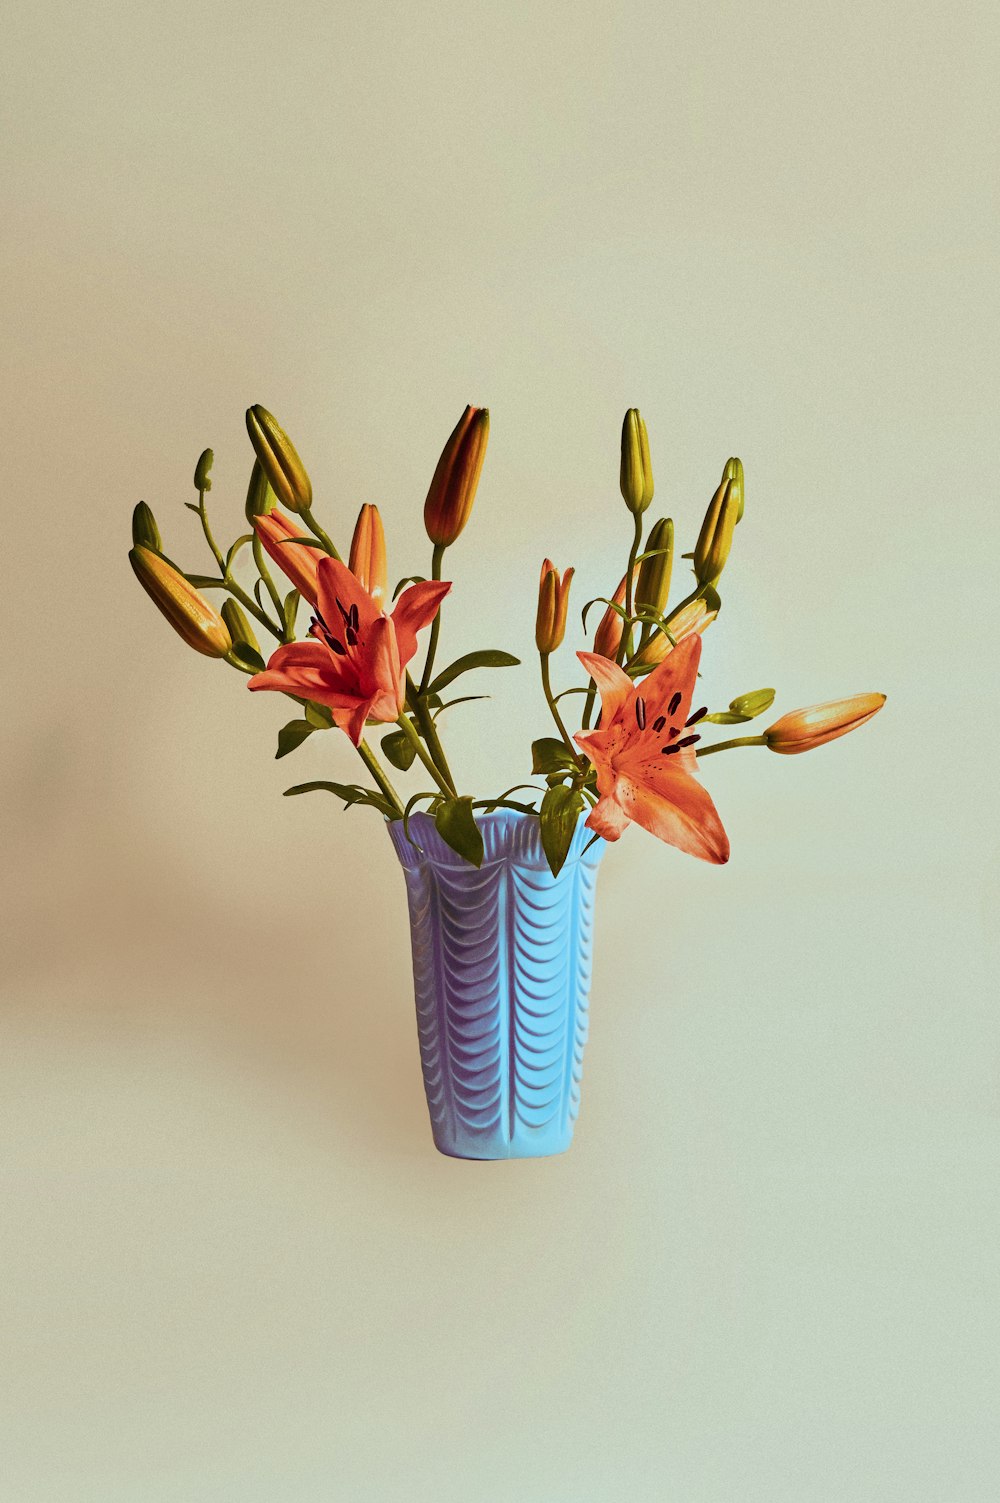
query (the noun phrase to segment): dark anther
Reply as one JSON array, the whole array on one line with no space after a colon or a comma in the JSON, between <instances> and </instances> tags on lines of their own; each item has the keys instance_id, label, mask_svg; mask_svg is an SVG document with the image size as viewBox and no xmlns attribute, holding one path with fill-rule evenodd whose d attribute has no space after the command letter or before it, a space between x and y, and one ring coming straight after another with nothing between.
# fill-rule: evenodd
<instances>
[{"instance_id":1,"label":"dark anther","mask_svg":"<svg viewBox=\"0 0 1000 1503\"><path fill-rule=\"evenodd\" d=\"M679 743L665 745L661 749L662 754L671 754L677 752L679 749Z\"/></svg>"},{"instance_id":2,"label":"dark anther","mask_svg":"<svg viewBox=\"0 0 1000 1503\"><path fill-rule=\"evenodd\" d=\"M635 701L635 714L639 730L642 731L646 729L646 707L644 699L638 695Z\"/></svg>"},{"instance_id":3,"label":"dark anther","mask_svg":"<svg viewBox=\"0 0 1000 1503\"><path fill-rule=\"evenodd\" d=\"M342 643L331 635L327 634L326 640L327 644L334 653L342 656L346 655L346 649Z\"/></svg>"},{"instance_id":4,"label":"dark anther","mask_svg":"<svg viewBox=\"0 0 1000 1503\"><path fill-rule=\"evenodd\" d=\"M690 746L702 739L700 734L694 734L683 738L676 742L676 747L678 748Z\"/></svg>"},{"instance_id":5,"label":"dark anther","mask_svg":"<svg viewBox=\"0 0 1000 1503\"><path fill-rule=\"evenodd\" d=\"M680 734L680 727L673 726L668 733L668 739L673 740Z\"/></svg>"},{"instance_id":6,"label":"dark anther","mask_svg":"<svg viewBox=\"0 0 1000 1503\"><path fill-rule=\"evenodd\" d=\"M348 625L356 632L359 630L359 616L357 604L352 604L350 609Z\"/></svg>"},{"instance_id":7,"label":"dark anther","mask_svg":"<svg viewBox=\"0 0 1000 1503\"><path fill-rule=\"evenodd\" d=\"M345 624L350 624L350 613L346 610L338 596L336 603Z\"/></svg>"},{"instance_id":8,"label":"dark anther","mask_svg":"<svg viewBox=\"0 0 1000 1503\"><path fill-rule=\"evenodd\" d=\"M707 707L703 707L692 714L685 723L685 728L689 727L695 724L705 717L708 713Z\"/></svg>"},{"instance_id":9,"label":"dark anther","mask_svg":"<svg viewBox=\"0 0 1000 1503\"><path fill-rule=\"evenodd\" d=\"M681 701L682 695L680 691L676 691L673 695L670 700L668 707L668 716L674 716Z\"/></svg>"},{"instance_id":10,"label":"dark anther","mask_svg":"<svg viewBox=\"0 0 1000 1503\"><path fill-rule=\"evenodd\" d=\"M348 623L345 629L345 635L347 644L352 647L356 645L358 640L358 636L357 632L352 625Z\"/></svg>"},{"instance_id":11,"label":"dark anther","mask_svg":"<svg viewBox=\"0 0 1000 1503\"><path fill-rule=\"evenodd\" d=\"M657 717L653 724L652 730L658 734L663 728L666 722L666 718L662 715Z\"/></svg>"}]
</instances>

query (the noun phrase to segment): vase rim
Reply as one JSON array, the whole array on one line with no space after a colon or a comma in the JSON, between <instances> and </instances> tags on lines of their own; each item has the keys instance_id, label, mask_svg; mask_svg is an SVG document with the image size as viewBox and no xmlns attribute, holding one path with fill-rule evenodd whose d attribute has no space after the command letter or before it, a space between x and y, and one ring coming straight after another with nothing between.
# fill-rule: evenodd
<instances>
[{"instance_id":1,"label":"vase rim","mask_svg":"<svg viewBox=\"0 0 1000 1503\"><path fill-rule=\"evenodd\" d=\"M482 868L508 859L520 865L549 870L541 841L538 815L510 809L498 809L490 811L475 811L475 819L483 836L485 849ZM406 867L415 867L427 860L435 865L456 866L474 872L478 870L445 843L438 832L432 815L420 811L409 817L408 828L415 841L407 836L401 820L386 821L386 827L400 861ZM580 818L576 826L564 866L563 872L581 862L589 866L597 866L606 848L606 842L600 838L592 842L593 834Z\"/></svg>"}]
</instances>

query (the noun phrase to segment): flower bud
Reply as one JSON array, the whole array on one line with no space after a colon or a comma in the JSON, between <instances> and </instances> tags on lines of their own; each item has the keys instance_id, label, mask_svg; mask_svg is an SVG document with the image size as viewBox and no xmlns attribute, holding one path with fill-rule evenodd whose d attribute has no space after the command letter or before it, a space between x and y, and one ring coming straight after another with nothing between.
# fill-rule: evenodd
<instances>
[{"instance_id":1,"label":"flower bud","mask_svg":"<svg viewBox=\"0 0 1000 1503\"><path fill-rule=\"evenodd\" d=\"M260 646L247 617L235 599L229 596L221 606L221 615L229 631L233 644L246 644L259 654Z\"/></svg>"},{"instance_id":2,"label":"flower bud","mask_svg":"<svg viewBox=\"0 0 1000 1503\"><path fill-rule=\"evenodd\" d=\"M737 524L742 518L744 513L745 498L744 468L741 459L734 457L728 460L724 468L722 477L723 481L732 479L738 499L738 506L736 520Z\"/></svg>"},{"instance_id":3,"label":"flower bud","mask_svg":"<svg viewBox=\"0 0 1000 1503\"><path fill-rule=\"evenodd\" d=\"M844 735L862 725L878 712L885 702L886 696L878 693L869 693L793 711L783 716L763 733L768 748L780 754L796 754L801 753Z\"/></svg>"},{"instance_id":4,"label":"flower bud","mask_svg":"<svg viewBox=\"0 0 1000 1503\"><path fill-rule=\"evenodd\" d=\"M162 540L152 510L145 502L139 502L134 509L132 517L132 539L134 546L146 548L157 553L162 552Z\"/></svg>"},{"instance_id":5,"label":"flower bud","mask_svg":"<svg viewBox=\"0 0 1000 1503\"><path fill-rule=\"evenodd\" d=\"M349 557L349 568L364 588L380 606L384 601L387 584L386 552L383 527L377 505L364 504L360 511L352 540Z\"/></svg>"},{"instance_id":6,"label":"flower bud","mask_svg":"<svg viewBox=\"0 0 1000 1503\"><path fill-rule=\"evenodd\" d=\"M317 601L318 583L318 564L323 552L305 544L291 543L284 540L301 536L301 528L275 507L270 513L255 515L252 520L254 530L266 552L305 599L315 606Z\"/></svg>"},{"instance_id":7,"label":"flower bud","mask_svg":"<svg viewBox=\"0 0 1000 1503\"><path fill-rule=\"evenodd\" d=\"M424 515L425 529L434 546L447 547L454 543L468 522L474 502L489 437L489 410L467 406L441 453L425 502Z\"/></svg>"},{"instance_id":8,"label":"flower bud","mask_svg":"<svg viewBox=\"0 0 1000 1503\"><path fill-rule=\"evenodd\" d=\"M694 569L699 584L715 584L722 572L729 554L739 506L734 480L726 479L720 483L707 510L693 555Z\"/></svg>"},{"instance_id":9,"label":"flower bud","mask_svg":"<svg viewBox=\"0 0 1000 1503\"><path fill-rule=\"evenodd\" d=\"M137 578L161 612L189 646L209 657L223 657L232 649L232 639L224 621L207 600L188 581L185 577L155 553L143 546L130 549L129 558Z\"/></svg>"},{"instance_id":10,"label":"flower bud","mask_svg":"<svg viewBox=\"0 0 1000 1503\"><path fill-rule=\"evenodd\" d=\"M245 514L248 522L253 525L257 516L270 514L278 502L259 461L255 458L248 489L245 507Z\"/></svg>"},{"instance_id":11,"label":"flower bud","mask_svg":"<svg viewBox=\"0 0 1000 1503\"><path fill-rule=\"evenodd\" d=\"M594 637L593 653L615 660L623 632L624 622L622 617L609 606L601 619ZM626 598L626 576L623 577L612 598L615 604L624 607ZM633 571L633 589L635 589L641 565L636 565Z\"/></svg>"},{"instance_id":12,"label":"flower bud","mask_svg":"<svg viewBox=\"0 0 1000 1503\"><path fill-rule=\"evenodd\" d=\"M212 482L209 476L214 460L214 452L210 449L206 449L200 456L194 472L194 487L200 494L209 491L212 487Z\"/></svg>"},{"instance_id":13,"label":"flower bud","mask_svg":"<svg viewBox=\"0 0 1000 1503\"><path fill-rule=\"evenodd\" d=\"M739 696L730 702L729 709L732 713L752 719L762 714L772 706L775 696L775 690L771 688L766 688Z\"/></svg>"},{"instance_id":14,"label":"flower bud","mask_svg":"<svg viewBox=\"0 0 1000 1503\"><path fill-rule=\"evenodd\" d=\"M653 496L653 482L647 428L637 409L629 409L624 417L621 440L620 490L629 510L635 515L641 514L648 508Z\"/></svg>"},{"instance_id":15,"label":"flower bud","mask_svg":"<svg viewBox=\"0 0 1000 1503\"><path fill-rule=\"evenodd\" d=\"M543 561L540 578L538 606L536 621L536 645L540 654L549 654L560 646L564 638L567 618L570 585L574 572L573 568L567 569L560 580L558 572L550 560Z\"/></svg>"},{"instance_id":16,"label":"flower bud","mask_svg":"<svg viewBox=\"0 0 1000 1503\"><path fill-rule=\"evenodd\" d=\"M656 632L647 644L632 660L635 664L652 667L663 661L672 650L674 645L693 633L702 634L718 614L718 597L696 599L679 608L667 621L667 627L674 641L661 632Z\"/></svg>"},{"instance_id":17,"label":"flower bud","mask_svg":"<svg viewBox=\"0 0 1000 1503\"><path fill-rule=\"evenodd\" d=\"M650 531L643 550L654 555L642 559L635 595L635 605L662 613L668 599L672 567L674 539L674 525L672 519L664 518L656 522Z\"/></svg>"},{"instance_id":18,"label":"flower bud","mask_svg":"<svg viewBox=\"0 0 1000 1503\"><path fill-rule=\"evenodd\" d=\"M291 441L272 415L259 404L247 410L246 419L247 429L257 457L278 500L292 512L309 511L312 503L312 489L310 480Z\"/></svg>"}]
</instances>

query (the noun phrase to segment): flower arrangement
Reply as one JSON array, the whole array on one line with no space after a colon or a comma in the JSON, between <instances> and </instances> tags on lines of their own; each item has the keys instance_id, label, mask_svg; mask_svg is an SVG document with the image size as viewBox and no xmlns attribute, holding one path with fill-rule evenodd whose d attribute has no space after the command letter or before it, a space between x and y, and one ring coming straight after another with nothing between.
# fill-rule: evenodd
<instances>
[{"instance_id":1,"label":"flower arrangement","mask_svg":"<svg viewBox=\"0 0 1000 1503\"><path fill-rule=\"evenodd\" d=\"M589 649L577 652L582 681L554 692L549 662L566 635L573 572L545 560L541 567L535 631L542 693L555 731L531 743L531 778L493 798L478 799L463 791L449 764L437 723L444 708L483 696L445 697L465 674L516 666L519 660L502 650L473 650L442 668L437 661L442 607L453 585L444 577L446 557L470 520L487 448L488 411L467 407L441 453L423 508L431 552L430 576L406 575L389 595L384 532L377 506L362 505L346 561L315 515L309 476L287 434L263 407L253 406L246 417L255 456L245 508L248 530L224 552L214 537L207 510L213 454L206 449L195 467L196 513L218 574L189 573L166 557L153 513L143 501L133 511L131 561L136 577L186 644L248 676L248 688L282 693L296 703L298 713L279 732L277 757L285 757L316 733L336 728L351 741L368 774L364 782L308 782L286 792L331 791L347 806L367 805L407 831L414 811L424 804L443 843L478 868L485 848L477 815L506 808L538 820L542 849L554 878L562 869L582 815L593 840L616 841L633 821L670 845L715 864L728 860L729 843L716 807L698 775L700 758L727 749L757 745L783 755L803 753L860 727L880 709L886 696L872 693L788 712L760 733L705 743L707 727L745 725L768 711L775 697L771 688L740 695L721 711L694 702L703 635L722 609L719 586L745 506L744 470L740 459L729 458L709 504L690 558L694 580L682 599L669 606L674 557L674 523L665 517L644 528L654 491L647 428L636 408L625 414L621 439L620 491L633 525L623 576L612 594L588 602L582 613L583 628L594 605L605 606ZM394 783L411 770L423 772L426 786L404 797ZM249 589L235 568L247 547L256 577ZM255 625L277 643L265 662ZM581 708L579 730L571 731L570 703ZM303 601L310 610L305 635L298 635ZM206 596L216 589L226 596L218 611Z\"/></svg>"}]
</instances>

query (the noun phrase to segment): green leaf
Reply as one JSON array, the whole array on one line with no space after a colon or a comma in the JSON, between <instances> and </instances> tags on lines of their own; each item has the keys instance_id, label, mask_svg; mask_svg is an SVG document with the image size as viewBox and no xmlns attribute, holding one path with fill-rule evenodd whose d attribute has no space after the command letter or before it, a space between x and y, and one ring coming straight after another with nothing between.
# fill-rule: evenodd
<instances>
[{"instance_id":1,"label":"green leaf","mask_svg":"<svg viewBox=\"0 0 1000 1503\"><path fill-rule=\"evenodd\" d=\"M193 503L184 503L185 507L201 517L201 510L200 506Z\"/></svg>"},{"instance_id":2,"label":"green leaf","mask_svg":"<svg viewBox=\"0 0 1000 1503\"><path fill-rule=\"evenodd\" d=\"M435 695L433 698L436 703L432 706L435 719L443 711L459 704L487 699L491 697L487 695L477 695L461 696L446 702L441 702L439 696Z\"/></svg>"},{"instance_id":3,"label":"green leaf","mask_svg":"<svg viewBox=\"0 0 1000 1503\"><path fill-rule=\"evenodd\" d=\"M289 722L279 730L276 760L286 756L299 747L317 728L308 719L297 719Z\"/></svg>"},{"instance_id":4,"label":"green leaf","mask_svg":"<svg viewBox=\"0 0 1000 1503\"><path fill-rule=\"evenodd\" d=\"M775 700L775 690L770 687L742 695L731 701L729 709L733 712L749 719L755 718L769 709Z\"/></svg>"},{"instance_id":5,"label":"green leaf","mask_svg":"<svg viewBox=\"0 0 1000 1503\"><path fill-rule=\"evenodd\" d=\"M542 737L532 742L532 774L550 773L575 767L575 761L570 755L565 745L560 739L552 737Z\"/></svg>"},{"instance_id":6,"label":"green leaf","mask_svg":"<svg viewBox=\"0 0 1000 1503\"><path fill-rule=\"evenodd\" d=\"M309 700L304 707L305 718L317 729L331 729L334 723L332 713L327 706Z\"/></svg>"},{"instance_id":7,"label":"green leaf","mask_svg":"<svg viewBox=\"0 0 1000 1503\"><path fill-rule=\"evenodd\" d=\"M540 814L542 847L553 876L557 876L565 862L580 813L585 801L579 789L563 785L550 787L543 797Z\"/></svg>"},{"instance_id":8,"label":"green leaf","mask_svg":"<svg viewBox=\"0 0 1000 1503\"><path fill-rule=\"evenodd\" d=\"M185 576L190 584L192 584L196 589L223 588L227 588L226 582L222 578L197 574L186 574Z\"/></svg>"},{"instance_id":9,"label":"green leaf","mask_svg":"<svg viewBox=\"0 0 1000 1503\"><path fill-rule=\"evenodd\" d=\"M298 536L290 538L276 540L280 545L293 544L310 547L325 551L325 546L322 542L315 538L310 536Z\"/></svg>"},{"instance_id":10,"label":"green leaf","mask_svg":"<svg viewBox=\"0 0 1000 1503\"><path fill-rule=\"evenodd\" d=\"M232 655L241 665L258 673L264 671L266 665L262 656L247 642L233 642Z\"/></svg>"},{"instance_id":11,"label":"green leaf","mask_svg":"<svg viewBox=\"0 0 1000 1503\"><path fill-rule=\"evenodd\" d=\"M286 637L294 637L297 612L300 599L300 592L293 588L285 598L283 606L283 618Z\"/></svg>"},{"instance_id":12,"label":"green leaf","mask_svg":"<svg viewBox=\"0 0 1000 1503\"><path fill-rule=\"evenodd\" d=\"M479 668L494 668L518 666L521 660L508 653L492 649L473 651L459 658L440 673L428 687L429 692L438 693L465 672Z\"/></svg>"},{"instance_id":13,"label":"green leaf","mask_svg":"<svg viewBox=\"0 0 1000 1503\"><path fill-rule=\"evenodd\" d=\"M408 585L412 583L423 583L427 581L424 576L407 576L398 581L392 593L392 599L395 600L401 591Z\"/></svg>"},{"instance_id":14,"label":"green leaf","mask_svg":"<svg viewBox=\"0 0 1000 1503\"><path fill-rule=\"evenodd\" d=\"M481 866L484 855L484 845L482 835L476 823L470 797L462 797L441 802L434 815L437 830L447 845L477 868Z\"/></svg>"},{"instance_id":15,"label":"green leaf","mask_svg":"<svg viewBox=\"0 0 1000 1503\"><path fill-rule=\"evenodd\" d=\"M284 791L284 796L294 796L314 791L329 791L342 799L347 809L355 804L373 806L389 818L392 814L392 810L387 800L375 791L355 784L351 785L325 781L315 781L292 787Z\"/></svg>"},{"instance_id":16,"label":"green leaf","mask_svg":"<svg viewBox=\"0 0 1000 1503\"><path fill-rule=\"evenodd\" d=\"M414 744L404 732L400 730L386 735L381 742L381 748L386 757L393 766L401 770L407 770L411 767L416 756L416 749Z\"/></svg>"},{"instance_id":17,"label":"green leaf","mask_svg":"<svg viewBox=\"0 0 1000 1503\"><path fill-rule=\"evenodd\" d=\"M751 717L747 715L733 712L719 712L703 717L707 723L722 725L732 725L746 723Z\"/></svg>"},{"instance_id":18,"label":"green leaf","mask_svg":"<svg viewBox=\"0 0 1000 1503\"><path fill-rule=\"evenodd\" d=\"M227 575L240 549L248 543L253 541L254 533L249 533L238 538L233 544L226 555L225 564Z\"/></svg>"}]
</instances>

